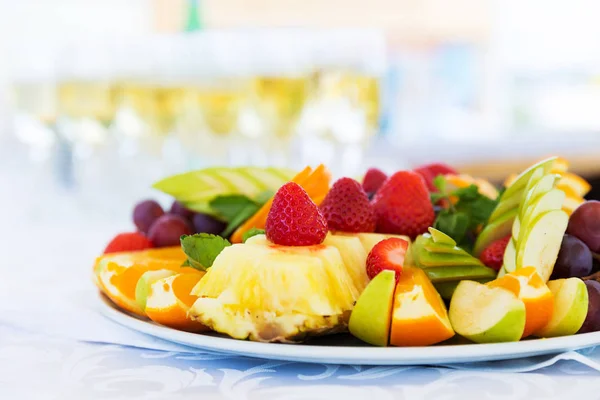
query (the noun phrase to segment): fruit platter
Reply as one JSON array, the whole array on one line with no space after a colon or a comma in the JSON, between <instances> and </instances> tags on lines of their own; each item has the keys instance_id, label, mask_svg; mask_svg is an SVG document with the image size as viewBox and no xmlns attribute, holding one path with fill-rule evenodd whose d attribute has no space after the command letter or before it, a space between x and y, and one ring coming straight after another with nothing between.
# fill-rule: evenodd
<instances>
[{"instance_id":1,"label":"fruit platter","mask_svg":"<svg viewBox=\"0 0 600 400\"><path fill-rule=\"evenodd\" d=\"M584 179L568 170L568 160L553 156L535 164L497 186L484 179L463 174L442 162L387 174L373 167L357 180L346 176L334 181L326 165L297 171L281 168L235 167L210 168L167 177L152 186L174 199L168 212L155 200L144 200L134 206L132 231L116 235L94 263L93 279L102 296L105 314L121 324L164 339L201 348L268 358L325 362L411 364L491 360L557 352L600 344L600 311L600 201L583 199L592 187Z\"/></svg>"}]
</instances>

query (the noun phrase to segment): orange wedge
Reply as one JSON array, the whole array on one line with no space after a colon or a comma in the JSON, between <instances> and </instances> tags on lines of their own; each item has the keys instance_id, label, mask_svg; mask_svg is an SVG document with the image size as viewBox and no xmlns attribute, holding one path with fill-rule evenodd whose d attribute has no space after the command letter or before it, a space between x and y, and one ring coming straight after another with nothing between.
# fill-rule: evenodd
<instances>
[{"instance_id":1,"label":"orange wedge","mask_svg":"<svg viewBox=\"0 0 600 400\"><path fill-rule=\"evenodd\" d=\"M294 177L291 181L298 184L304 188L311 199L318 205L322 202L329 190L331 178L331 173L322 163L313 171L311 167L307 167ZM273 198L271 198L251 217L235 231L231 238L231 243L242 243L243 234L253 228L264 229L267 217L272 204Z\"/></svg>"},{"instance_id":2,"label":"orange wedge","mask_svg":"<svg viewBox=\"0 0 600 400\"><path fill-rule=\"evenodd\" d=\"M573 173L566 172L561 174L561 178L557 184L557 187L562 190L568 195L571 193L575 196L582 197L586 195L591 189L591 185L584 179L578 175Z\"/></svg>"},{"instance_id":3,"label":"orange wedge","mask_svg":"<svg viewBox=\"0 0 600 400\"><path fill-rule=\"evenodd\" d=\"M193 268L182 268L181 264L187 259L180 246L148 250L107 254L97 258L94 268L94 280L102 292L121 308L138 315L145 315L135 299L135 289L138 281L144 272L154 270L169 270L178 272L182 270L189 270Z\"/></svg>"},{"instance_id":4,"label":"orange wedge","mask_svg":"<svg viewBox=\"0 0 600 400\"><path fill-rule=\"evenodd\" d=\"M455 335L449 320L445 304L429 279L421 269L408 267L403 270L395 289L391 327L390 344L396 346L426 346L441 342Z\"/></svg>"},{"instance_id":5,"label":"orange wedge","mask_svg":"<svg viewBox=\"0 0 600 400\"><path fill-rule=\"evenodd\" d=\"M553 166L550 172L561 175L567 171L569 167L569 162L565 158L559 157L554 161L554 162Z\"/></svg>"},{"instance_id":6,"label":"orange wedge","mask_svg":"<svg viewBox=\"0 0 600 400\"><path fill-rule=\"evenodd\" d=\"M472 185L476 185L480 194L495 200L498 195L498 192L495 186L486 180L485 179L475 178L471 176L466 174L462 174L456 175L451 174L445 176L447 182L456 188L464 188L468 187Z\"/></svg>"},{"instance_id":7,"label":"orange wedge","mask_svg":"<svg viewBox=\"0 0 600 400\"><path fill-rule=\"evenodd\" d=\"M526 337L546 326L551 319L554 307L554 301L552 293L543 280L538 274L535 267L524 267L486 284L493 287L500 287L508 290L514 293L524 303L526 312L526 321L524 331L522 337Z\"/></svg>"},{"instance_id":8,"label":"orange wedge","mask_svg":"<svg viewBox=\"0 0 600 400\"><path fill-rule=\"evenodd\" d=\"M190 308L199 297L190 294L193 288L203 276L203 272L198 271L198 273L183 273L160 279L151 284L149 290L146 305L146 315L152 320L157 323L177 329L194 332L205 331L209 329L206 326L188 317L188 312Z\"/></svg>"}]
</instances>

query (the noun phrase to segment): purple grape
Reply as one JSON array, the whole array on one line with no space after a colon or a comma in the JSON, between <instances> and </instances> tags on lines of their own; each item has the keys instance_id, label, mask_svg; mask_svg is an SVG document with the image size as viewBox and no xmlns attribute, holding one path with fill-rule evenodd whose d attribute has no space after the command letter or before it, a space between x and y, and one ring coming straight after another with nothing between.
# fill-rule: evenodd
<instances>
[{"instance_id":1,"label":"purple grape","mask_svg":"<svg viewBox=\"0 0 600 400\"><path fill-rule=\"evenodd\" d=\"M180 236L185 234L188 235L192 233L191 227L188 221L179 215L165 214L156 220L154 224L151 227L148 233L148 237L155 247L175 246L180 244Z\"/></svg>"},{"instance_id":2,"label":"purple grape","mask_svg":"<svg viewBox=\"0 0 600 400\"><path fill-rule=\"evenodd\" d=\"M593 253L600 253L600 201L592 200L584 203L577 208L570 217L567 232L583 241Z\"/></svg>"},{"instance_id":3,"label":"purple grape","mask_svg":"<svg viewBox=\"0 0 600 400\"><path fill-rule=\"evenodd\" d=\"M151 200L145 200L138 203L135 207L133 213L133 221L136 226L140 232L144 233L148 233L153 223L160 217L164 215L164 210L157 201Z\"/></svg>"},{"instance_id":4,"label":"purple grape","mask_svg":"<svg viewBox=\"0 0 600 400\"><path fill-rule=\"evenodd\" d=\"M193 211L188 209L179 202L178 201L174 201L170 209L169 213L172 214L179 215L188 220L191 222L194 215Z\"/></svg>"},{"instance_id":5,"label":"purple grape","mask_svg":"<svg viewBox=\"0 0 600 400\"><path fill-rule=\"evenodd\" d=\"M572 235L565 234L562 241L561 246L552 274L551 279L556 279L574 277L583 277L591 274L593 265L593 260L592 253L584 242Z\"/></svg>"},{"instance_id":6,"label":"purple grape","mask_svg":"<svg viewBox=\"0 0 600 400\"><path fill-rule=\"evenodd\" d=\"M208 233L218 235L222 233L226 229L226 224L210 216L205 214L198 213L194 215L192 220L193 222L194 229L196 233Z\"/></svg>"},{"instance_id":7,"label":"purple grape","mask_svg":"<svg viewBox=\"0 0 600 400\"><path fill-rule=\"evenodd\" d=\"M585 283L587 288L588 294L588 312L585 320L583 324L578 333L583 333L599 331L600 329L600 283L594 280L586 280Z\"/></svg>"}]
</instances>

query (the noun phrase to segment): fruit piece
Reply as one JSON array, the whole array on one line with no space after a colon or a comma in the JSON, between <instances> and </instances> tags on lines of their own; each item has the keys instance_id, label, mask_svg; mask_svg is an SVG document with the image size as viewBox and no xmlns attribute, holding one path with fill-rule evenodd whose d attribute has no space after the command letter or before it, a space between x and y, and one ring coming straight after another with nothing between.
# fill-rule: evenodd
<instances>
[{"instance_id":1,"label":"fruit piece","mask_svg":"<svg viewBox=\"0 0 600 400\"><path fill-rule=\"evenodd\" d=\"M479 257L482 251L492 243L511 234L513 224L518 213L518 209L515 208L500 216L494 221L487 224L477 237L473 250L473 256Z\"/></svg>"},{"instance_id":2,"label":"fruit piece","mask_svg":"<svg viewBox=\"0 0 600 400\"><path fill-rule=\"evenodd\" d=\"M372 279L383 270L391 270L396 272L396 280L398 280L402 273L405 257L409 243L403 240L396 238L388 238L376 244L368 255L366 262L366 272L370 279Z\"/></svg>"},{"instance_id":3,"label":"fruit piece","mask_svg":"<svg viewBox=\"0 0 600 400\"><path fill-rule=\"evenodd\" d=\"M449 321L447 311L441 298L423 271L417 268L406 267L403 272L396 286L391 326L390 344L396 346L426 346L441 342L454 336L454 332Z\"/></svg>"},{"instance_id":4,"label":"fruit piece","mask_svg":"<svg viewBox=\"0 0 600 400\"><path fill-rule=\"evenodd\" d=\"M432 227L429 227L428 230L431 236L431 238L435 243L442 244L446 244L452 247L456 246L457 245L456 241L449 236L442 232Z\"/></svg>"},{"instance_id":5,"label":"fruit piece","mask_svg":"<svg viewBox=\"0 0 600 400\"><path fill-rule=\"evenodd\" d=\"M456 170L446 164L440 163L432 163L414 169L414 173L415 172L422 176L425 181L427 188L431 191L437 191L437 189L433 183L433 181L438 175L459 174Z\"/></svg>"},{"instance_id":6,"label":"fruit piece","mask_svg":"<svg viewBox=\"0 0 600 400\"><path fill-rule=\"evenodd\" d=\"M165 214L154 222L148 234L148 237L155 247L177 246L180 242L180 237L183 235L188 235L192 233L192 230L188 221L178 215Z\"/></svg>"},{"instance_id":7,"label":"fruit piece","mask_svg":"<svg viewBox=\"0 0 600 400\"><path fill-rule=\"evenodd\" d=\"M321 164L314 171L308 166L291 180L304 188L316 205L320 204L328 192L331 178L331 174L325 166ZM272 197L251 217L238 228L231 237L232 243L242 243L243 234L253 228L264 229L266 222L273 201Z\"/></svg>"},{"instance_id":8,"label":"fruit piece","mask_svg":"<svg viewBox=\"0 0 600 400\"><path fill-rule=\"evenodd\" d=\"M510 233L509 235L492 243L482 252L480 256L480 260L487 266L497 271L502 267L504 255L505 250L508 244L511 239Z\"/></svg>"},{"instance_id":9,"label":"fruit piece","mask_svg":"<svg viewBox=\"0 0 600 400\"><path fill-rule=\"evenodd\" d=\"M561 279L548 282L548 286L554 297L554 309L550 321L542 328L534 333L535 336L542 337L553 337L573 335L581 328L588 312L588 291L586 285L581 279L575 278Z\"/></svg>"},{"instance_id":10,"label":"fruit piece","mask_svg":"<svg viewBox=\"0 0 600 400\"><path fill-rule=\"evenodd\" d=\"M421 176L411 171L399 171L390 177L377 192L373 200L373 204L377 218L377 232L406 235L413 238L422 233L426 232L428 227L432 225L435 219L435 214L429 197L429 193Z\"/></svg>"},{"instance_id":11,"label":"fruit piece","mask_svg":"<svg viewBox=\"0 0 600 400\"><path fill-rule=\"evenodd\" d=\"M411 241L410 238L406 236L402 235L385 234L373 233L360 233L356 235L360 241L367 255L371 251L374 246L381 241L388 238L395 237L407 241L410 245ZM336 236L344 234L336 233Z\"/></svg>"},{"instance_id":12,"label":"fruit piece","mask_svg":"<svg viewBox=\"0 0 600 400\"><path fill-rule=\"evenodd\" d=\"M544 213L554 210L561 210L565 197L564 192L557 189L550 188L548 191L538 196L535 201L531 202L525 201L524 204L529 204L528 208L524 210L523 215L519 217L519 227L513 226L513 237L517 242L521 239L520 235L525 234L525 230L520 229L521 226L530 226L531 222Z\"/></svg>"},{"instance_id":13,"label":"fruit piece","mask_svg":"<svg viewBox=\"0 0 600 400\"><path fill-rule=\"evenodd\" d=\"M354 284L361 294L369 282L369 278L367 275L365 266L368 253L365 250L359 238L355 236L334 235L328 234L323 244L327 246L332 246L338 249L347 270Z\"/></svg>"},{"instance_id":14,"label":"fruit piece","mask_svg":"<svg viewBox=\"0 0 600 400\"><path fill-rule=\"evenodd\" d=\"M591 200L585 202L574 211L570 218L567 233L576 237L583 241L593 253L600 253L600 201L595 200Z\"/></svg>"},{"instance_id":15,"label":"fruit piece","mask_svg":"<svg viewBox=\"0 0 600 400\"><path fill-rule=\"evenodd\" d=\"M293 171L285 168L233 167L213 167L172 176L155 183L153 187L172 196L190 210L198 212L213 213L209 205L211 200L220 195L241 194L253 199L264 191L274 191L293 177Z\"/></svg>"},{"instance_id":16,"label":"fruit piece","mask_svg":"<svg viewBox=\"0 0 600 400\"><path fill-rule=\"evenodd\" d=\"M135 292L135 299L141 310L144 311L146 307L146 303L150 285L154 282L158 280L175 274L175 272L171 270L154 270L152 271L148 271L143 273L139 279L136 285Z\"/></svg>"},{"instance_id":17,"label":"fruit piece","mask_svg":"<svg viewBox=\"0 0 600 400\"><path fill-rule=\"evenodd\" d=\"M324 199L320 206L321 211L327 221L329 230L333 231L354 232L374 232L376 225L376 220L374 210L366 194L358 182L350 178L342 178L336 181Z\"/></svg>"},{"instance_id":18,"label":"fruit piece","mask_svg":"<svg viewBox=\"0 0 600 400\"><path fill-rule=\"evenodd\" d=\"M459 280L445 281L434 283L434 286L437 291L444 300L450 301L453 295L455 290L458 285L463 279ZM489 282L496 277L491 277L489 278L481 279L463 278L467 280L472 280L481 283L485 283Z\"/></svg>"},{"instance_id":19,"label":"fruit piece","mask_svg":"<svg viewBox=\"0 0 600 400\"><path fill-rule=\"evenodd\" d=\"M587 246L580 239L566 233L563 237L560 249L551 277L553 279L576 277L583 277L591 274L593 266L593 257L591 252Z\"/></svg>"},{"instance_id":20,"label":"fruit piece","mask_svg":"<svg viewBox=\"0 0 600 400\"><path fill-rule=\"evenodd\" d=\"M503 261L503 265L499 273L505 274L506 273L514 272L517 268L516 263L516 257L517 251L515 242L512 236L508 243L504 253Z\"/></svg>"},{"instance_id":21,"label":"fruit piece","mask_svg":"<svg viewBox=\"0 0 600 400\"><path fill-rule=\"evenodd\" d=\"M147 316L153 321L158 323L175 329L196 332L207 331L208 327L188 317L188 312L190 308L199 297L189 294L193 288L203 276L205 272L197 271L197 272L177 274L159 279L153 282L149 287L145 311Z\"/></svg>"},{"instance_id":22,"label":"fruit piece","mask_svg":"<svg viewBox=\"0 0 600 400\"><path fill-rule=\"evenodd\" d=\"M348 328L351 334L365 342L377 346L387 346L389 341L393 302L397 275L394 271L384 270L375 277L367 286L357 301L350 317Z\"/></svg>"},{"instance_id":23,"label":"fruit piece","mask_svg":"<svg viewBox=\"0 0 600 400\"><path fill-rule=\"evenodd\" d=\"M194 215L194 211L190 210L183 205L183 204L178 201L174 201L171 206L169 213L172 214L178 215L190 221L191 221Z\"/></svg>"},{"instance_id":24,"label":"fruit piece","mask_svg":"<svg viewBox=\"0 0 600 400\"><path fill-rule=\"evenodd\" d=\"M585 203L585 199L582 197L577 196L573 196L567 193L564 188L563 188L558 185L557 184L557 189L560 189L564 191L567 195L563 204L562 210L563 209L570 217L578 207L584 203Z\"/></svg>"},{"instance_id":25,"label":"fruit piece","mask_svg":"<svg viewBox=\"0 0 600 400\"><path fill-rule=\"evenodd\" d=\"M164 214L164 210L159 203L153 200L145 200L140 202L134 207L133 216L133 221L139 231L145 234L147 234L149 230L152 225L158 218Z\"/></svg>"},{"instance_id":26,"label":"fruit piece","mask_svg":"<svg viewBox=\"0 0 600 400\"><path fill-rule=\"evenodd\" d=\"M557 172L561 177L557 185L561 190L567 191L575 196L582 197L589 193L592 187L586 180L579 176L573 173L565 172Z\"/></svg>"},{"instance_id":27,"label":"fruit piece","mask_svg":"<svg viewBox=\"0 0 600 400\"><path fill-rule=\"evenodd\" d=\"M265 229L267 238L272 242L276 244L288 246L307 246L321 244L327 235L327 222L318 207L310 198L304 189L296 183L290 182L281 187L276 193L270 210L267 219Z\"/></svg>"},{"instance_id":28,"label":"fruit piece","mask_svg":"<svg viewBox=\"0 0 600 400\"><path fill-rule=\"evenodd\" d=\"M462 254L444 253L433 253L429 251L423 251L414 255L414 257L418 266L425 269L431 267L474 266L483 266L482 262L466 253Z\"/></svg>"},{"instance_id":29,"label":"fruit piece","mask_svg":"<svg viewBox=\"0 0 600 400\"><path fill-rule=\"evenodd\" d=\"M585 283L588 295L588 307L585 319L578 333L584 333L600 331L600 283L594 280L586 280Z\"/></svg>"},{"instance_id":30,"label":"fruit piece","mask_svg":"<svg viewBox=\"0 0 600 400\"><path fill-rule=\"evenodd\" d=\"M338 250L334 247L322 245L302 246L259 245L244 243L226 247L219 255L205 276L193 289L192 294L199 296L190 311L190 315L218 332L227 334L235 338L271 342L295 342L305 340L307 336L337 332L345 330L350 313L360 293L354 285Z\"/></svg>"},{"instance_id":31,"label":"fruit piece","mask_svg":"<svg viewBox=\"0 0 600 400\"><path fill-rule=\"evenodd\" d=\"M464 280L458 284L450 303L449 316L453 329L460 335L476 343L489 343L518 341L522 336L526 321L526 311L524 303L512 292L500 287L492 287L472 281Z\"/></svg>"},{"instance_id":32,"label":"fruit piece","mask_svg":"<svg viewBox=\"0 0 600 400\"><path fill-rule=\"evenodd\" d=\"M481 281L485 281L493 279L496 277L496 272L490 268L480 265L474 265L468 266L460 265L458 266L446 266L422 268L430 280L435 284L445 282L457 282L466 279Z\"/></svg>"},{"instance_id":33,"label":"fruit piece","mask_svg":"<svg viewBox=\"0 0 600 400\"><path fill-rule=\"evenodd\" d=\"M524 235L517 245L516 268L522 268L526 266L535 266L542 279L546 282L550 277L560 249L564 233L568 223L568 216L561 210L554 210L543 214L531 222L531 226L521 228L529 230Z\"/></svg>"},{"instance_id":34,"label":"fruit piece","mask_svg":"<svg viewBox=\"0 0 600 400\"><path fill-rule=\"evenodd\" d=\"M179 272L190 269L180 267L186 258L180 246L157 249L109 254L100 257L95 261L94 272L95 280L101 291L120 307L128 311L141 315L145 315L136 301L136 289L139 278L147 271L168 270Z\"/></svg>"},{"instance_id":35,"label":"fruit piece","mask_svg":"<svg viewBox=\"0 0 600 400\"><path fill-rule=\"evenodd\" d=\"M120 252L124 252L145 250L153 247L152 243L144 234L137 232L131 232L129 233L123 233L119 234L112 239L104 250L104 254Z\"/></svg>"},{"instance_id":36,"label":"fruit piece","mask_svg":"<svg viewBox=\"0 0 600 400\"><path fill-rule=\"evenodd\" d=\"M388 177L385 173L380 170L376 168L371 168L367 170L367 171L363 179L362 187L367 194L374 194L378 190Z\"/></svg>"},{"instance_id":37,"label":"fruit piece","mask_svg":"<svg viewBox=\"0 0 600 400\"><path fill-rule=\"evenodd\" d=\"M449 174L445 176L449 191L460 188L466 188L472 185L477 186L479 193L491 199L496 199L498 196L498 191L495 186L488 181L484 179L473 178L472 176L465 174Z\"/></svg>"},{"instance_id":38,"label":"fruit piece","mask_svg":"<svg viewBox=\"0 0 600 400\"><path fill-rule=\"evenodd\" d=\"M192 218L193 227L195 233L206 233L218 235L222 233L225 229L227 225L209 215L201 213L195 213Z\"/></svg>"},{"instance_id":39,"label":"fruit piece","mask_svg":"<svg viewBox=\"0 0 600 400\"><path fill-rule=\"evenodd\" d=\"M554 301L552 293L538 274L535 267L525 267L488 283L489 287L501 287L511 291L524 303L526 311L526 321L522 337L524 338L541 329L548 324L551 319L554 307Z\"/></svg>"}]
</instances>

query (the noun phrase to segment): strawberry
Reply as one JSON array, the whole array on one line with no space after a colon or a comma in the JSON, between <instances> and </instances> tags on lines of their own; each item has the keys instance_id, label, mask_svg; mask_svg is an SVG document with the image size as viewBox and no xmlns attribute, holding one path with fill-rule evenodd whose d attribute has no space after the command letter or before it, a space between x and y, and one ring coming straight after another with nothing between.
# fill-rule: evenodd
<instances>
[{"instance_id":1,"label":"strawberry","mask_svg":"<svg viewBox=\"0 0 600 400\"><path fill-rule=\"evenodd\" d=\"M490 244L480 255L480 260L487 266L497 271L502 267L504 254L506 248L512 235L509 235L504 238L495 241Z\"/></svg>"},{"instance_id":2,"label":"strawberry","mask_svg":"<svg viewBox=\"0 0 600 400\"><path fill-rule=\"evenodd\" d=\"M316 204L312 201L304 189L294 182L289 182L281 187L275 195L266 221L265 232L268 239L275 244L291 246L303 246L316 245L323 242L328 232L326 220Z\"/></svg>"},{"instance_id":3,"label":"strawberry","mask_svg":"<svg viewBox=\"0 0 600 400\"><path fill-rule=\"evenodd\" d=\"M375 210L377 221L377 232L405 235L414 238L420 234L425 233L435 220L435 214L430 199L429 192L422 177L417 173L410 171L399 171L390 177L382 186L375 195L372 202Z\"/></svg>"},{"instance_id":4,"label":"strawberry","mask_svg":"<svg viewBox=\"0 0 600 400\"><path fill-rule=\"evenodd\" d=\"M363 179L362 187L367 194L374 194L378 190L388 177L385 173L380 170L376 168L370 168L366 173Z\"/></svg>"},{"instance_id":5,"label":"strawberry","mask_svg":"<svg viewBox=\"0 0 600 400\"><path fill-rule=\"evenodd\" d=\"M414 169L414 171L421 175L424 178L428 188L431 191L437 191L437 189L434 185L433 182L436 177L440 175L457 174L459 173L456 170L446 164L442 163L430 163Z\"/></svg>"},{"instance_id":6,"label":"strawberry","mask_svg":"<svg viewBox=\"0 0 600 400\"><path fill-rule=\"evenodd\" d=\"M349 178L342 178L335 182L321 204L320 208L327 222L329 230L335 231L354 232L375 232L376 220L374 210L365 192L359 183L353 179Z\"/></svg>"},{"instance_id":7,"label":"strawberry","mask_svg":"<svg viewBox=\"0 0 600 400\"><path fill-rule=\"evenodd\" d=\"M112 239L104 251L104 254L109 253L132 251L136 251L148 249L153 247L152 242L143 234L139 232L132 232L128 233L123 233L119 234Z\"/></svg>"},{"instance_id":8,"label":"strawberry","mask_svg":"<svg viewBox=\"0 0 600 400\"><path fill-rule=\"evenodd\" d=\"M397 282L398 281L402 272L406 253L408 248L408 242L399 238L388 238L377 243L372 249L367 257L366 266L366 271L369 278L372 279L383 270L392 270L396 272L395 277Z\"/></svg>"}]
</instances>

